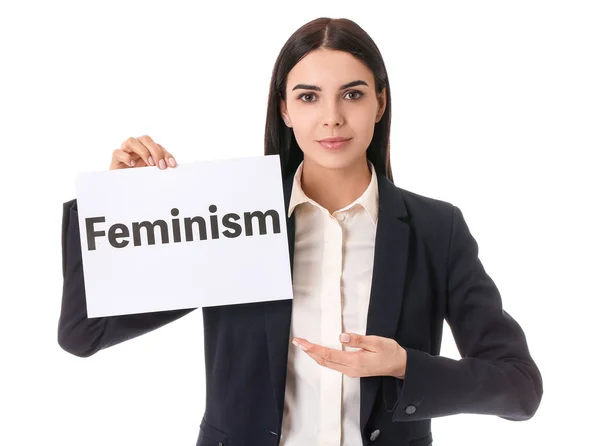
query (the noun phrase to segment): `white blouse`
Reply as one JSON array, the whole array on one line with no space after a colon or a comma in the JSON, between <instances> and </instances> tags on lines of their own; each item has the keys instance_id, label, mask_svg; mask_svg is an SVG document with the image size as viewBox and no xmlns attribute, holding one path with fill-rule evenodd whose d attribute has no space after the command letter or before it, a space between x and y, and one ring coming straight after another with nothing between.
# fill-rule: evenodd
<instances>
[{"instance_id":1,"label":"white blouse","mask_svg":"<svg viewBox=\"0 0 600 446\"><path fill-rule=\"evenodd\" d=\"M300 164L295 174L288 211L289 216L295 211L295 236L292 315L281 442L279 446L362 446L360 430L360 378L351 378L342 373L318 364L306 353L291 343L292 338L300 337L314 343L344 351L359 350L341 344L338 336L343 332L365 334L373 270L373 263L378 210L378 193L377 176L373 165L370 161L371 182L362 195L351 204L330 214L327 210L305 195L301 187L301 176L304 163Z\"/></svg>"}]
</instances>

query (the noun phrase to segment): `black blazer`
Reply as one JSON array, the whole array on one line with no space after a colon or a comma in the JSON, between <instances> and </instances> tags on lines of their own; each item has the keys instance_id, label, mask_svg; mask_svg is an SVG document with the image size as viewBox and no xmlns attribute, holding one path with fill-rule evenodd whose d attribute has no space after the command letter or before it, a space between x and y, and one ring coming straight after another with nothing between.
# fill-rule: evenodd
<instances>
[{"instance_id":1,"label":"black blazer","mask_svg":"<svg viewBox=\"0 0 600 446\"><path fill-rule=\"evenodd\" d=\"M396 446L424 446L432 444L431 418L463 413L495 415L508 420L526 420L534 415L541 401L543 390L542 377L529 352L525 335L519 324L503 309L499 291L479 260L477 243L471 234L460 209L450 203L423 196L397 187L378 172L379 208L372 287L365 333L393 338L408 351L405 379L383 376L360 378L360 424L363 445ZM206 384L206 406L196 446L275 446L279 444L282 420L292 304L292 299L221 306L203 307ZM82 357L156 329L194 310L188 309L87 319L76 199L63 204L62 249L64 282L57 343L67 352ZM448 322L462 359L458 360L439 356L444 318ZM287 221L291 267L294 261L294 214ZM293 176L288 176L283 181L286 210L290 199Z\"/></svg>"}]
</instances>

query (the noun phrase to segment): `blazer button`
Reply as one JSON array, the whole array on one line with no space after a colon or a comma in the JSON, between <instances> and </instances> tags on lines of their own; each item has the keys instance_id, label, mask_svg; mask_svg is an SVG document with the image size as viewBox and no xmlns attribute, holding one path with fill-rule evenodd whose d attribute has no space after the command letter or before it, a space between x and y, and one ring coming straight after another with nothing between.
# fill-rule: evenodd
<instances>
[{"instance_id":1,"label":"blazer button","mask_svg":"<svg viewBox=\"0 0 600 446\"><path fill-rule=\"evenodd\" d=\"M409 405L405 408L405 412L410 415L416 412L416 407L413 405Z\"/></svg>"},{"instance_id":2,"label":"blazer button","mask_svg":"<svg viewBox=\"0 0 600 446\"><path fill-rule=\"evenodd\" d=\"M380 433L380 430L378 429L374 431L373 431L370 436L370 441L373 441L377 439Z\"/></svg>"}]
</instances>

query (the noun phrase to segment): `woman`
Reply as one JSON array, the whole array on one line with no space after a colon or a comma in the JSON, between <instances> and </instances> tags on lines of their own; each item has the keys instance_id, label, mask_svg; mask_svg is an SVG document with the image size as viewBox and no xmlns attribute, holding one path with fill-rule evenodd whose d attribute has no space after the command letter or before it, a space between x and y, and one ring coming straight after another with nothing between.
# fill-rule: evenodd
<instances>
[{"instance_id":1,"label":"woman","mask_svg":"<svg viewBox=\"0 0 600 446\"><path fill-rule=\"evenodd\" d=\"M424 446L432 443L431 418L462 413L492 414L510 420L527 420L535 414L543 393L541 373L530 356L525 336L519 324L503 310L499 291L478 260L478 247L458 206L395 187L389 157L391 98L385 65L373 40L352 20L319 18L299 28L283 46L272 73L265 132L265 154L281 155L294 299L203 308L207 401L196 445L365 445L377 440L376 444ZM64 291L57 339L64 350L82 357L156 329L189 313L192 309L87 319L76 201L64 203L63 234ZM163 169L176 167L175 157L148 136L127 139L113 154L110 169L151 166ZM439 356L444 318L448 321L462 358L457 360Z\"/></svg>"}]
</instances>

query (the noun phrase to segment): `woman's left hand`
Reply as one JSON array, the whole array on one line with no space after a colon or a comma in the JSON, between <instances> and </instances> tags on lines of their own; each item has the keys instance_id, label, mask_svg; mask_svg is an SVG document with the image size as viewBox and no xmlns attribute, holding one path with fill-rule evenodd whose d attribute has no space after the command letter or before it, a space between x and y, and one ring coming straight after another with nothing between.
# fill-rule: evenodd
<instances>
[{"instance_id":1,"label":"woman's left hand","mask_svg":"<svg viewBox=\"0 0 600 446\"><path fill-rule=\"evenodd\" d=\"M344 351L313 344L302 338L294 338L293 343L304 351L319 364L329 368L343 373L350 377L387 376L393 376L400 379L404 379L406 367L407 354L405 349L398 344L396 340L373 335L364 335L349 333L349 341L345 341L344 334L340 335L340 342L347 346L362 349L354 351Z\"/></svg>"}]
</instances>

